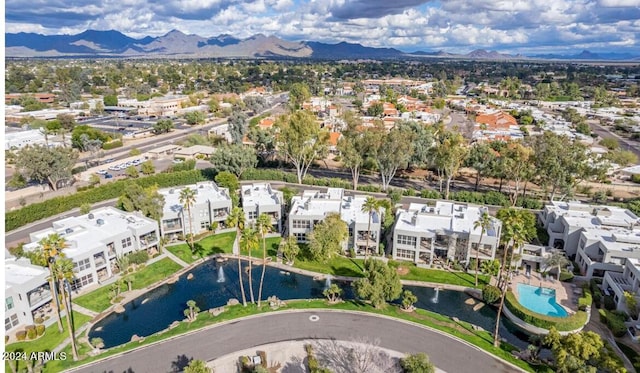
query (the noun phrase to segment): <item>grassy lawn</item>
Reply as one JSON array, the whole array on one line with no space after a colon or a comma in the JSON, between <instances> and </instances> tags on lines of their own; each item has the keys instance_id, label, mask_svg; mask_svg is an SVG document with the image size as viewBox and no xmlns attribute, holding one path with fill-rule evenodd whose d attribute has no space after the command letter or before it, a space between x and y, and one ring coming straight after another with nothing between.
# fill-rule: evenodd
<instances>
[{"instance_id":1,"label":"grassy lawn","mask_svg":"<svg viewBox=\"0 0 640 373\"><path fill-rule=\"evenodd\" d=\"M324 273L335 275L355 277L361 277L363 274L362 270L364 261L360 259L355 259L339 256L341 257L334 257L325 263L312 260L301 255L294 261L294 267L315 272Z\"/></svg>"},{"instance_id":2,"label":"grassy lawn","mask_svg":"<svg viewBox=\"0 0 640 373\"><path fill-rule=\"evenodd\" d=\"M202 245L202 255L205 256L221 253L232 253L233 243L236 236L236 231L226 232L209 236L193 243L196 245ZM167 247L165 248L185 262L190 264L199 259L199 256L194 257L188 243Z\"/></svg>"},{"instance_id":3,"label":"grassy lawn","mask_svg":"<svg viewBox=\"0 0 640 373\"><path fill-rule=\"evenodd\" d=\"M325 308L361 311L398 318L422 324L455 336L528 371L534 372L541 368L530 366L527 362L514 358L511 353L514 348L506 343L502 343L500 348L493 347L491 334L486 331L475 331L470 324L461 321L455 322L448 317L424 310L417 310L412 313L406 313L393 306L388 306L383 309L376 309L366 304L355 301L349 301L334 305L329 305L323 300L303 301L289 301L284 309L314 309ZM87 357L80 362L74 362L70 360L62 361L53 361L47 364L47 371L59 371L110 356L161 340L195 330L199 329L205 326L258 313L276 312L265 306L258 310L254 304L246 307L239 306L227 307L227 311L216 317L206 312L199 313L197 320L192 323L183 322L176 328L148 337L142 342L131 342L108 350L96 357ZM548 371L545 366L540 371Z\"/></svg>"},{"instance_id":4,"label":"grassy lawn","mask_svg":"<svg viewBox=\"0 0 640 373\"><path fill-rule=\"evenodd\" d=\"M278 248L282 237L269 237L265 239L267 253L267 257L271 257L272 261L276 260ZM258 247L251 252L252 257L262 259L263 255L262 239L260 238ZM242 253L246 256L246 251Z\"/></svg>"},{"instance_id":5,"label":"grassy lawn","mask_svg":"<svg viewBox=\"0 0 640 373\"><path fill-rule=\"evenodd\" d=\"M134 278L132 285L132 289L141 289L166 278L177 271L182 268L179 264L168 258L164 258L159 261L144 267L133 274ZM111 285L106 285L102 287L74 299L73 302L83 307L97 312L101 312L111 306L110 299L110 289ZM120 288L123 292L127 290L126 283Z\"/></svg>"},{"instance_id":6,"label":"grassy lawn","mask_svg":"<svg viewBox=\"0 0 640 373\"><path fill-rule=\"evenodd\" d=\"M440 283L458 285L463 286L474 287L475 281L475 275L463 272L449 271L434 269L419 268L414 264L409 262L389 261L390 265L397 268L397 267L401 266L408 269L410 271L405 275L401 275L401 279ZM478 276L478 282L480 288L489 282L489 277L482 274Z\"/></svg>"},{"instance_id":7,"label":"grassy lawn","mask_svg":"<svg viewBox=\"0 0 640 373\"><path fill-rule=\"evenodd\" d=\"M23 341L10 344L5 346L5 351L23 351L28 354L32 352L38 352L51 351L61 343L68 337L66 315L62 320L64 328L62 334L58 330L57 323L55 323L45 329L45 334L41 337L32 341ZM82 325L90 320L92 317L73 311L74 326L76 330ZM9 369L11 372L8 362L5 366L5 370ZM20 366L23 368L26 366L22 365Z\"/></svg>"}]
</instances>

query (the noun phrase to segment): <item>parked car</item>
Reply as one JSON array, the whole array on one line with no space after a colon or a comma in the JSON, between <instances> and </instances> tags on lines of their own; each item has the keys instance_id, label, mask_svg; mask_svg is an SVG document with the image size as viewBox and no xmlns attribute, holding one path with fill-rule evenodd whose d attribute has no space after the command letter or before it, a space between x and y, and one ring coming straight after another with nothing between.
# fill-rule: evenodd
<instances>
[{"instance_id":1,"label":"parked car","mask_svg":"<svg viewBox=\"0 0 640 373\"><path fill-rule=\"evenodd\" d=\"M112 171L118 171L119 169L119 167L115 165L114 166L110 166L108 169Z\"/></svg>"},{"instance_id":2,"label":"parked car","mask_svg":"<svg viewBox=\"0 0 640 373\"><path fill-rule=\"evenodd\" d=\"M113 175L108 173L106 173L105 175L104 173L104 178L107 179L113 178Z\"/></svg>"},{"instance_id":3,"label":"parked car","mask_svg":"<svg viewBox=\"0 0 640 373\"><path fill-rule=\"evenodd\" d=\"M181 159L174 159L173 162L175 164L179 164L185 162Z\"/></svg>"},{"instance_id":4,"label":"parked car","mask_svg":"<svg viewBox=\"0 0 640 373\"><path fill-rule=\"evenodd\" d=\"M100 175L104 175L108 173L107 172L106 170L100 170L96 172L96 173Z\"/></svg>"}]
</instances>

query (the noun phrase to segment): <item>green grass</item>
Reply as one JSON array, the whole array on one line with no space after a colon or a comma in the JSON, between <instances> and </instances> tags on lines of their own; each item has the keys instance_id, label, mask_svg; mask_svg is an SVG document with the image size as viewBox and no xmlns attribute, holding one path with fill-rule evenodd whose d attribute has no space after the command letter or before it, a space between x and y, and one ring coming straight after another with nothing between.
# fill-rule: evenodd
<instances>
[{"instance_id":1,"label":"green grass","mask_svg":"<svg viewBox=\"0 0 640 373\"><path fill-rule=\"evenodd\" d=\"M294 267L315 272L342 276L359 277L363 276L363 264L364 260L360 259L354 259L340 256L332 258L325 263L309 259L301 255L294 262Z\"/></svg>"},{"instance_id":2,"label":"green grass","mask_svg":"<svg viewBox=\"0 0 640 373\"><path fill-rule=\"evenodd\" d=\"M279 237L267 237L265 240L267 251L267 257L271 257L271 261L275 261L276 259L279 245L282 238L278 236ZM262 238L259 239L259 244L257 248L251 251L251 256L255 258L262 259L263 253ZM242 253L246 256L246 251Z\"/></svg>"},{"instance_id":3,"label":"green grass","mask_svg":"<svg viewBox=\"0 0 640 373\"><path fill-rule=\"evenodd\" d=\"M414 322L436 329L464 340L527 371L534 372L541 368L544 372L547 367L535 367L524 361L514 358L511 353L515 347L503 342L499 348L494 347L492 343L493 339L490 333L486 331L475 331L470 324L462 321L454 322L448 317L425 310L418 310L413 313L407 313L400 311L397 307L389 305L383 309L376 309L359 301L349 301L330 306L323 300L305 300L301 301L288 301L287 306L281 309L317 309L324 308L360 311L389 316ZM200 313L195 321L191 323L182 322L178 327L148 337L142 342L131 342L108 350L98 356L92 357L85 356L80 362L74 362L70 360L62 361L53 361L48 363L45 371L56 372L110 356L138 347L196 330L209 325L250 315L262 313L275 312L264 305L260 310L254 304L247 307L239 306L227 307L227 311L216 317L206 312Z\"/></svg>"},{"instance_id":4,"label":"green grass","mask_svg":"<svg viewBox=\"0 0 640 373\"><path fill-rule=\"evenodd\" d=\"M141 289L166 278L177 271L182 268L179 264L168 258L164 258L139 270L133 274L134 278L132 285L132 289ZM92 311L101 312L108 308L111 304L110 289L111 285L106 285L102 287L74 299L73 302ZM120 288L123 292L127 290L126 283Z\"/></svg>"},{"instance_id":5,"label":"green grass","mask_svg":"<svg viewBox=\"0 0 640 373\"><path fill-rule=\"evenodd\" d=\"M414 264L409 262L389 261L389 264L393 267L397 267L401 266L407 268L410 272L401 276L402 279L437 283L450 284L470 287L474 287L475 283L475 275L463 272L441 270L435 269L419 268ZM478 284L480 288L487 284L489 280L488 275L478 275Z\"/></svg>"},{"instance_id":6,"label":"green grass","mask_svg":"<svg viewBox=\"0 0 640 373\"><path fill-rule=\"evenodd\" d=\"M32 352L40 352L51 351L61 343L68 337L66 316L62 318L64 329L62 333L58 332L57 322L51 325L45 329L45 334L37 340L16 342L5 346L5 351L22 351L28 354ZM73 313L74 327L76 330L81 326L91 320L91 317L75 311ZM9 368L8 361L5 365L5 371L11 371L10 366ZM20 367L25 368L24 362Z\"/></svg>"},{"instance_id":7,"label":"green grass","mask_svg":"<svg viewBox=\"0 0 640 373\"><path fill-rule=\"evenodd\" d=\"M233 245L236 235L236 231L232 231L213 235L211 235L193 243L196 245L200 245L202 248L202 256L209 256L209 255L226 253L228 254L232 253ZM164 248L178 257L186 263L190 264L199 259L199 256L194 256L188 244L186 243Z\"/></svg>"}]
</instances>

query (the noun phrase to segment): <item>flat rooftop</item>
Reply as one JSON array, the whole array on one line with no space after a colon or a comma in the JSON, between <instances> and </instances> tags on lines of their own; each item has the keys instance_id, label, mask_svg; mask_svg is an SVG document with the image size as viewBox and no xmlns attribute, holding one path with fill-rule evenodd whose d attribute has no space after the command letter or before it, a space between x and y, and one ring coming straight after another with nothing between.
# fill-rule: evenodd
<instances>
[{"instance_id":1,"label":"flat rooftop","mask_svg":"<svg viewBox=\"0 0 640 373\"><path fill-rule=\"evenodd\" d=\"M282 204L282 192L272 189L269 183L255 183L250 185L242 185L241 191L242 203L243 206L254 206L269 205Z\"/></svg>"}]
</instances>

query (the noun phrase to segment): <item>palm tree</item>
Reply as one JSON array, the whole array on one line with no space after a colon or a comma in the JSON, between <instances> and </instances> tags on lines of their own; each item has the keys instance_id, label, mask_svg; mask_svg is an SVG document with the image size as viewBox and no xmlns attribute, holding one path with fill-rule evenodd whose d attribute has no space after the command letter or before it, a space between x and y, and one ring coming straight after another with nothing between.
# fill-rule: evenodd
<instances>
[{"instance_id":1,"label":"palm tree","mask_svg":"<svg viewBox=\"0 0 640 373\"><path fill-rule=\"evenodd\" d=\"M557 252L552 254L549 258L546 259L545 264L546 268L554 267L558 269L557 275L557 279L559 282L562 268L566 266L571 263L562 252Z\"/></svg>"},{"instance_id":2,"label":"palm tree","mask_svg":"<svg viewBox=\"0 0 640 373\"><path fill-rule=\"evenodd\" d=\"M236 241L240 237L240 233L242 229L244 229L245 218L244 213L239 207L234 207L227 217L226 222L227 226L236 228ZM237 252L238 268L238 272L240 288L243 304L246 308L246 296L244 290L242 275L241 261L240 256L240 252L239 247Z\"/></svg>"},{"instance_id":3,"label":"palm tree","mask_svg":"<svg viewBox=\"0 0 640 373\"><path fill-rule=\"evenodd\" d=\"M371 230L372 216L374 212L379 214L379 211L382 206L381 202L372 196L368 196L362 206L361 212L368 213L369 217L368 222L368 228L366 240L365 257L365 262L366 262L369 249L369 240L371 236Z\"/></svg>"},{"instance_id":4,"label":"palm tree","mask_svg":"<svg viewBox=\"0 0 640 373\"><path fill-rule=\"evenodd\" d=\"M190 242L191 250L195 249L194 248L194 239L192 223L191 207L193 206L196 200L196 191L188 187L186 187L180 191L179 202L186 208L188 216L190 232Z\"/></svg>"},{"instance_id":5,"label":"palm tree","mask_svg":"<svg viewBox=\"0 0 640 373\"><path fill-rule=\"evenodd\" d=\"M482 243L483 236L487 229L492 225L492 221L491 216L485 210L481 215L478 220L474 222L474 229L481 228L481 233L476 251L475 262L475 286L478 287L478 279L479 257L479 253Z\"/></svg>"},{"instance_id":6,"label":"palm tree","mask_svg":"<svg viewBox=\"0 0 640 373\"><path fill-rule=\"evenodd\" d=\"M271 218L268 214L263 213L258 216L256 223L256 228L261 235L262 239L263 253L262 270L260 282L259 286L258 303L258 308L261 305L262 293L265 271L266 271L266 234L272 231L273 227L272 223Z\"/></svg>"},{"instance_id":7,"label":"palm tree","mask_svg":"<svg viewBox=\"0 0 640 373\"><path fill-rule=\"evenodd\" d=\"M66 240L57 233L53 233L39 241L39 247L40 251L39 253L47 263L50 273L49 280L50 286L55 302L54 306L56 310L58 329L61 334L63 330L63 326L60 314L60 310L59 301L57 293L53 265L57 256L64 257L63 249L67 247Z\"/></svg>"},{"instance_id":8,"label":"palm tree","mask_svg":"<svg viewBox=\"0 0 640 373\"><path fill-rule=\"evenodd\" d=\"M242 231L240 242L240 249L244 249L248 253L249 259L248 274L249 288L250 300L253 305L255 303L252 282L252 258L251 253L253 249L257 248L259 244L257 231L249 227L245 227Z\"/></svg>"},{"instance_id":9,"label":"palm tree","mask_svg":"<svg viewBox=\"0 0 640 373\"><path fill-rule=\"evenodd\" d=\"M72 321L71 302L69 290L68 286L64 286L74 279L74 268L73 261L67 258L63 258L55 261L52 266L55 279L57 282L63 298L63 302L67 311L66 314L67 325L71 342L73 356L74 360L78 360L78 355L73 325Z\"/></svg>"}]
</instances>

